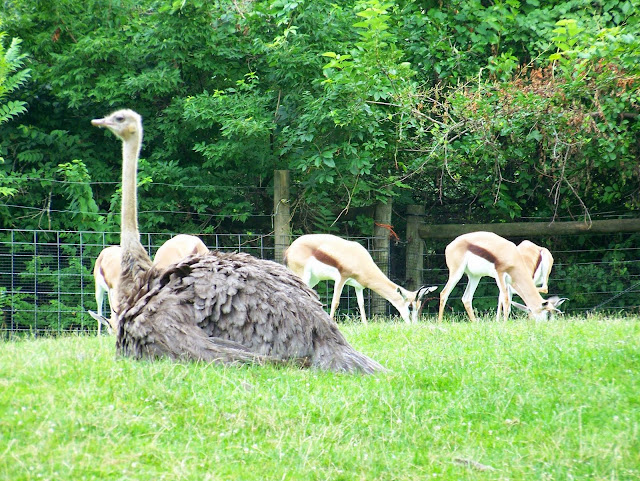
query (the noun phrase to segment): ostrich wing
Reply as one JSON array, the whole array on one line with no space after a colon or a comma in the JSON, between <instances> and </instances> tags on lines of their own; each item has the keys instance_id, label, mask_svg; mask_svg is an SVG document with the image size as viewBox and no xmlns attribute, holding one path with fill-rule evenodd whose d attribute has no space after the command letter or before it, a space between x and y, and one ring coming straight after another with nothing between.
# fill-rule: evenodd
<instances>
[{"instance_id":1,"label":"ostrich wing","mask_svg":"<svg viewBox=\"0 0 640 481\"><path fill-rule=\"evenodd\" d=\"M225 362L253 362L257 360L303 360L316 367L340 371L368 373L384 369L379 364L354 350L348 343L335 324L324 311L317 295L298 278L282 265L243 254L214 253L207 255L194 255L161 271L152 268L147 274L145 285L127 305L123 312L118 339L118 348L123 354L138 357L154 357L165 355L175 358L186 358Z\"/></svg>"}]
</instances>

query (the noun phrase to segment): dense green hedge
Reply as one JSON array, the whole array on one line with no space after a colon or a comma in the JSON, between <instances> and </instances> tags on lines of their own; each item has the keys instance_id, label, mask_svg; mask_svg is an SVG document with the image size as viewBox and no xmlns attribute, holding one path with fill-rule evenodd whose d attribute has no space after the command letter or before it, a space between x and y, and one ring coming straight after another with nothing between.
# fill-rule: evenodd
<instances>
[{"instance_id":1,"label":"dense green hedge","mask_svg":"<svg viewBox=\"0 0 640 481\"><path fill-rule=\"evenodd\" d=\"M630 1L454 1L449 3L363 0L345 3L278 0L249 2L190 0L183 2L115 0L9 0L1 5L4 37L0 71L0 101L0 155L6 160L0 167L0 226L5 227L97 229L117 225L119 167L118 145L90 126L89 120L122 106L137 109L145 118L146 133L141 170L141 219L148 230L223 231L270 228L272 170L280 167L293 169L297 228L326 230L343 210L369 206L393 194L399 207L416 201L431 206L434 216L448 216L451 221L573 217L637 210L640 46L637 16ZM370 231L371 224L355 216L338 225L338 230Z\"/></svg>"}]
</instances>

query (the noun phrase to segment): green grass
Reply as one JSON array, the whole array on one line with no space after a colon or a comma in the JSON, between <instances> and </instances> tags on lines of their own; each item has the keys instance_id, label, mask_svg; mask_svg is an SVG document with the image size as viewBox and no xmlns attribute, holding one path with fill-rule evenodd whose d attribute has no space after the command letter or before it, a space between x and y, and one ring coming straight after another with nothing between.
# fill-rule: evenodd
<instances>
[{"instance_id":1,"label":"green grass","mask_svg":"<svg viewBox=\"0 0 640 481\"><path fill-rule=\"evenodd\" d=\"M392 323L348 324L342 328L354 346L389 367L391 372L374 376L343 375L295 368L260 366L226 368L214 365L135 361L115 358L113 337L72 337L26 340L0 343L0 480L21 480L407 480L450 479L499 480L640 479L640 320L636 318L568 318L546 323L518 320L504 324L488 319L474 324L464 322L426 323L410 325Z\"/></svg>"}]
</instances>

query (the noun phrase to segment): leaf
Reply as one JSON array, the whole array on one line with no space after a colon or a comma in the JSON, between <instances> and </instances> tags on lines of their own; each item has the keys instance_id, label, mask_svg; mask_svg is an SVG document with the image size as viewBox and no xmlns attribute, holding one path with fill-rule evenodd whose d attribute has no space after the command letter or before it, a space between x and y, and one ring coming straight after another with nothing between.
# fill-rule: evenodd
<instances>
[{"instance_id":1,"label":"leaf","mask_svg":"<svg viewBox=\"0 0 640 481\"><path fill-rule=\"evenodd\" d=\"M331 168L335 168L336 165L334 159L332 158L326 158L323 160L323 164L328 167Z\"/></svg>"},{"instance_id":2,"label":"leaf","mask_svg":"<svg viewBox=\"0 0 640 481\"><path fill-rule=\"evenodd\" d=\"M542 139L542 135L537 129L533 129L535 130L530 131L526 138L526 140L532 140L539 141Z\"/></svg>"},{"instance_id":3,"label":"leaf","mask_svg":"<svg viewBox=\"0 0 640 481\"><path fill-rule=\"evenodd\" d=\"M26 112L26 102L20 101L10 101L5 104L0 105L0 124L12 119L17 116Z\"/></svg>"}]
</instances>

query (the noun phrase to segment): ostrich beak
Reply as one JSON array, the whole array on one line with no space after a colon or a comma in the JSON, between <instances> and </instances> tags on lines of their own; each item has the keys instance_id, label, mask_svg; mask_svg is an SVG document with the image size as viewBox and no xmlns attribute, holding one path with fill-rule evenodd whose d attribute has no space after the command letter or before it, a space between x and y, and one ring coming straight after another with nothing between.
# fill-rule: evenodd
<instances>
[{"instance_id":1,"label":"ostrich beak","mask_svg":"<svg viewBox=\"0 0 640 481\"><path fill-rule=\"evenodd\" d=\"M101 118L103 119L95 119L91 120L91 124L94 126L99 127L106 127L107 123L105 118Z\"/></svg>"}]
</instances>

